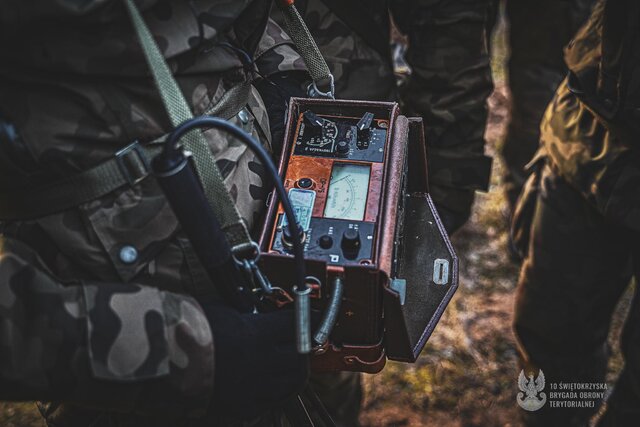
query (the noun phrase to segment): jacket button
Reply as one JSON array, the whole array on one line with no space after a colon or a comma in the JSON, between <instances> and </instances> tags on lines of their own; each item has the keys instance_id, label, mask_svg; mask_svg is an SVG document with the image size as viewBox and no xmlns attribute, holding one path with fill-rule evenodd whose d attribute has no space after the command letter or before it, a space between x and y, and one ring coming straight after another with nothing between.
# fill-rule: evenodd
<instances>
[{"instance_id":1,"label":"jacket button","mask_svg":"<svg viewBox=\"0 0 640 427\"><path fill-rule=\"evenodd\" d=\"M241 122L241 123L246 125L249 121L249 115L246 109L244 108L238 112L238 117Z\"/></svg>"},{"instance_id":2,"label":"jacket button","mask_svg":"<svg viewBox=\"0 0 640 427\"><path fill-rule=\"evenodd\" d=\"M138 258L138 253L137 249L130 245L126 245L121 248L119 253L119 257L121 261L125 264L131 264L135 262Z\"/></svg>"}]
</instances>

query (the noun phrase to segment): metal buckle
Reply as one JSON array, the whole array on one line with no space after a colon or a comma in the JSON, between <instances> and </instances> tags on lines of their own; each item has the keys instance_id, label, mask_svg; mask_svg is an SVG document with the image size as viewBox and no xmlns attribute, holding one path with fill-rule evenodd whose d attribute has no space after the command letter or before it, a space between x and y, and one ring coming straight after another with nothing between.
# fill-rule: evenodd
<instances>
[{"instance_id":1,"label":"metal buckle","mask_svg":"<svg viewBox=\"0 0 640 427\"><path fill-rule=\"evenodd\" d=\"M136 140L134 142L115 153L115 159L120 171L130 186L134 186L149 175L150 167L148 160L141 145ZM130 154L135 155L127 161ZM132 165L138 165L135 169ZM141 170L144 172L141 174Z\"/></svg>"},{"instance_id":2,"label":"metal buckle","mask_svg":"<svg viewBox=\"0 0 640 427\"><path fill-rule=\"evenodd\" d=\"M307 89L307 93L308 97L313 98L318 98L335 99L335 89L334 76L331 74L329 74L329 91L325 92L318 88L315 80L309 85Z\"/></svg>"},{"instance_id":3,"label":"metal buckle","mask_svg":"<svg viewBox=\"0 0 640 427\"><path fill-rule=\"evenodd\" d=\"M240 244L232 247L231 250L233 260L240 266L243 266L243 261L246 260L257 262L260 257L260 247L255 241L251 241L249 244ZM248 256L240 256L244 254Z\"/></svg>"}]
</instances>

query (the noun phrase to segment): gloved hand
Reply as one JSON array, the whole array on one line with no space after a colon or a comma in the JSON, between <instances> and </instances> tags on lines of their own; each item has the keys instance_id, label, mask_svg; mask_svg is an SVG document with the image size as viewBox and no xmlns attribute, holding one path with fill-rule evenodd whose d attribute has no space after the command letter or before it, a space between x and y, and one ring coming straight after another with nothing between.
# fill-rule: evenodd
<instances>
[{"instance_id":1,"label":"gloved hand","mask_svg":"<svg viewBox=\"0 0 640 427\"><path fill-rule=\"evenodd\" d=\"M210 324L214 338L215 351L214 394L212 402L212 412L221 415L232 415L246 418L255 417L299 392L305 385L309 376L309 363L308 356L298 354L296 348L294 314L293 310L279 310L274 312L257 314L241 313L214 300L204 300L199 301Z\"/></svg>"}]
</instances>

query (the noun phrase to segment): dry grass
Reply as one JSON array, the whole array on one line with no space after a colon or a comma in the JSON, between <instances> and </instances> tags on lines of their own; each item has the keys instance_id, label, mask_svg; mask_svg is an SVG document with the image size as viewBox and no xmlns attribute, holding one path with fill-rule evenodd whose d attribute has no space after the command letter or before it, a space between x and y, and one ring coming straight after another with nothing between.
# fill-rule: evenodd
<instances>
[{"instance_id":1,"label":"dry grass","mask_svg":"<svg viewBox=\"0 0 640 427\"><path fill-rule=\"evenodd\" d=\"M36 408L34 403L10 403L0 402L0 426L5 427L44 427L44 423L41 418Z\"/></svg>"}]
</instances>

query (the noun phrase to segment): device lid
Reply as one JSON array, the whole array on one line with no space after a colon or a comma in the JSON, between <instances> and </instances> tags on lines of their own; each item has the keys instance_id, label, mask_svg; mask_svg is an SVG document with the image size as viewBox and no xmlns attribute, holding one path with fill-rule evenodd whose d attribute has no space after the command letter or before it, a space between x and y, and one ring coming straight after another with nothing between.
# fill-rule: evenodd
<instances>
[{"instance_id":1,"label":"device lid","mask_svg":"<svg viewBox=\"0 0 640 427\"><path fill-rule=\"evenodd\" d=\"M421 119L409 119L408 170L401 207L403 212L398 212L398 223L396 231L397 243L394 253L394 264L383 292L385 334L383 338L388 359L409 362L415 362L438 322L458 286L458 259L427 190L426 173L426 158L423 126Z\"/></svg>"}]
</instances>

